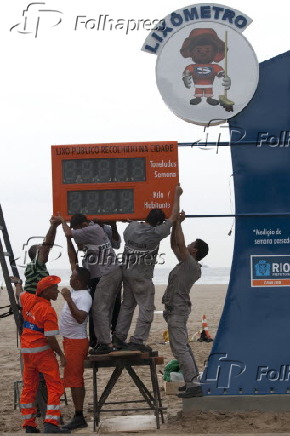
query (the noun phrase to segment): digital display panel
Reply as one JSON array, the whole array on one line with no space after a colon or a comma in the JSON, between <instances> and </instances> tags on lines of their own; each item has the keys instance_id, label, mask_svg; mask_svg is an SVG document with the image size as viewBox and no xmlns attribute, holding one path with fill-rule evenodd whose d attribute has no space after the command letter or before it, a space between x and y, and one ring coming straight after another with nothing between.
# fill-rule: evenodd
<instances>
[{"instance_id":1,"label":"digital display panel","mask_svg":"<svg viewBox=\"0 0 290 436\"><path fill-rule=\"evenodd\" d=\"M100 215L129 214L134 213L134 189L113 189L107 190L99 190L67 191L67 200L68 214L72 215L77 213L81 213L87 215Z\"/></svg>"},{"instance_id":2,"label":"digital display panel","mask_svg":"<svg viewBox=\"0 0 290 436\"><path fill-rule=\"evenodd\" d=\"M179 178L178 159L178 145L176 141L155 141L151 142L103 143L55 145L51 147L52 164L53 214L60 213L68 222L75 213L83 213L88 219L111 220L144 220L152 209L162 209L168 218L171 214L175 188Z\"/></svg>"},{"instance_id":3,"label":"digital display panel","mask_svg":"<svg viewBox=\"0 0 290 436\"><path fill-rule=\"evenodd\" d=\"M62 178L64 184L101 183L128 182L135 182L146 181L146 159L141 157L137 157L135 158L117 158L113 159L109 158L77 159L63 160L62 165Z\"/></svg>"}]
</instances>

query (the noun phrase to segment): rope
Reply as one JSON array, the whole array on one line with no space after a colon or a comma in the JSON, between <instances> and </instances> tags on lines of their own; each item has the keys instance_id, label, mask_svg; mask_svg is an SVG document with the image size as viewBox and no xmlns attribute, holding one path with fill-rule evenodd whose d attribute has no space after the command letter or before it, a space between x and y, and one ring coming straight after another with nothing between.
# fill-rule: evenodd
<instances>
[{"instance_id":1,"label":"rope","mask_svg":"<svg viewBox=\"0 0 290 436\"><path fill-rule=\"evenodd\" d=\"M4 307L0 307L0 309L4 308L9 307L9 311L2 314L0 314L0 319L3 318L5 318L11 315L13 315L13 311L11 306L6 306Z\"/></svg>"},{"instance_id":2,"label":"rope","mask_svg":"<svg viewBox=\"0 0 290 436\"><path fill-rule=\"evenodd\" d=\"M193 215L185 215L186 218L217 218L236 217L255 217L270 216L268 217L277 216L290 216L290 212L280 212L278 213L248 213L228 214L221 214Z\"/></svg>"},{"instance_id":3,"label":"rope","mask_svg":"<svg viewBox=\"0 0 290 436\"><path fill-rule=\"evenodd\" d=\"M219 142L220 141L214 142L202 142L199 140L196 141L187 143L178 143L178 147L205 147L210 146L217 147L223 146L227 147L244 146L253 146L257 147L257 143L256 140L252 140L244 141L242 140L238 141L238 140L231 142L231 140L227 141L223 141Z\"/></svg>"},{"instance_id":4,"label":"rope","mask_svg":"<svg viewBox=\"0 0 290 436\"><path fill-rule=\"evenodd\" d=\"M13 315L13 310L11 305L6 305L8 306L4 306L0 307L0 309L10 308L8 312L4 312L3 314L0 314L0 319L3 318L7 317L11 315ZM21 309L21 308L18 304L17 306L20 311Z\"/></svg>"}]
</instances>

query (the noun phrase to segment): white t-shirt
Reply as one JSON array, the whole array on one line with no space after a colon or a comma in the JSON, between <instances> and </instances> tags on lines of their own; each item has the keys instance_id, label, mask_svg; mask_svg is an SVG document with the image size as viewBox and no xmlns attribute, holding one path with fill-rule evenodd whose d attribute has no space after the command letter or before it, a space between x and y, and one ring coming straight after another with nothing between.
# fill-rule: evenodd
<instances>
[{"instance_id":1,"label":"white t-shirt","mask_svg":"<svg viewBox=\"0 0 290 436\"><path fill-rule=\"evenodd\" d=\"M61 335L67 338L74 339L80 339L87 338L87 328L88 316L82 324L79 324L73 316L72 317L71 311L66 301L62 310L60 320L60 331ZM78 309L84 311L88 313L92 305L92 299L88 291L89 290L77 290L79 291L71 290L71 296L73 301L76 305Z\"/></svg>"}]
</instances>

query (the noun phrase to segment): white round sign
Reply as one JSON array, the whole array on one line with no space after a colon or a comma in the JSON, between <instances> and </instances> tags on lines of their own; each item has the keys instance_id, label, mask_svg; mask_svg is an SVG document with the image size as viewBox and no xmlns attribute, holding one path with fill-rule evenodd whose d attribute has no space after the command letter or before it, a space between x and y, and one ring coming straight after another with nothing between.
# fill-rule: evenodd
<instances>
[{"instance_id":1,"label":"white round sign","mask_svg":"<svg viewBox=\"0 0 290 436\"><path fill-rule=\"evenodd\" d=\"M157 85L164 101L175 114L186 121L203 125L218 124L232 117L242 110L252 98L258 84L259 72L259 65L254 51L244 36L230 27L218 23L200 22L198 24L185 26L169 38L158 55L156 67L156 75Z\"/></svg>"}]
</instances>

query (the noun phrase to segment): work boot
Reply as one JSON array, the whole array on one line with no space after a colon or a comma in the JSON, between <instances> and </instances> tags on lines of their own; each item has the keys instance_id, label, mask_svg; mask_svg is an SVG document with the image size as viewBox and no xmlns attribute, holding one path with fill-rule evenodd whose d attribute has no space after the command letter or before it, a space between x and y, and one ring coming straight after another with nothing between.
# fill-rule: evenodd
<instances>
[{"instance_id":1,"label":"work boot","mask_svg":"<svg viewBox=\"0 0 290 436\"><path fill-rule=\"evenodd\" d=\"M70 422L66 424L61 428L66 429L73 430L75 429L88 427L88 424L85 419L84 416L76 415L74 415L74 416Z\"/></svg>"},{"instance_id":2,"label":"work boot","mask_svg":"<svg viewBox=\"0 0 290 436\"><path fill-rule=\"evenodd\" d=\"M181 386L178 388L179 392L184 392L186 389L186 385L182 386Z\"/></svg>"},{"instance_id":3,"label":"work boot","mask_svg":"<svg viewBox=\"0 0 290 436\"><path fill-rule=\"evenodd\" d=\"M180 398L184 398L184 399L196 397L202 397L203 395L201 386L195 386L191 387L188 387L185 391L178 394L176 395Z\"/></svg>"},{"instance_id":4,"label":"work boot","mask_svg":"<svg viewBox=\"0 0 290 436\"><path fill-rule=\"evenodd\" d=\"M69 429L61 428L58 426L51 423L45 422L44 423L44 429L43 433L46 434L56 434L54 433L63 434L67 434L72 432Z\"/></svg>"},{"instance_id":5,"label":"work boot","mask_svg":"<svg viewBox=\"0 0 290 436\"><path fill-rule=\"evenodd\" d=\"M182 386L181 386L178 388L179 392L183 392L186 391L186 385ZM193 377L191 381L193 381L195 379L199 381L200 381L200 376L198 375L194 377ZM199 387L198 385L197 387Z\"/></svg>"},{"instance_id":6,"label":"work boot","mask_svg":"<svg viewBox=\"0 0 290 436\"><path fill-rule=\"evenodd\" d=\"M219 105L219 100L214 99L210 97L207 98L207 103L213 106L215 106Z\"/></svg>"},{"instance_id":7,"label":"work boot","mask_svg":"<svg viewBox=\"0 0 290 436\"><path fill-rule=\"evenodd\" d=\"M94 348L89 351L90 356L91 355L99 355L108 354L114 351L117 351L117 349L113 347L106 344L99 344Z\"/></svg>"},{"instance_id":8,"label":"work boot","mask_svg":"<svg viewBox=\"0 0 290 436\"><path fill-rule=\"evenodd\" d=\"M114 334L113 333L112 340L113 346L119 350L127 350L128 348L128 344L124 341L120 339Z\"/></svg>"},{"instance_id":9,"label":"work boot","mask_svg":"<svg viewBox=\"0 0 290 436\"><path fill-rule=\"evenodd\" d=\"M141 343L129 342L128 345L128 350L131 351L136 351L147 352L151 353L152 352L152 348L151 347Z\"/></svg>"},{"instance_id":10,"label":"work boot","mask_svg":"<svg viewBox=\"0 0 290 436\"><path fill-rule=\"evenodd\" d=\"M202 101L201 97L197 97L195 98L190 100L190 104L192 105L196 105L200 103Z\"/></svg>"},{"instance_id":11,"label":"work boot","mask_svg":"<svg viewBox=\"0 0 290 436\"><path fill-rule=\"evenodd\" d=\"M93 348L96 347L97 343L95 340L90 340L89 345L92 349Z\"/></svg>"},{"instance_id":12,"label":"work boot","mask_svg":"<svg viewBox=\"0 0 290 436\"><path fill-rule=\"evenodd\" d=\"M40 431L37 427L27 426L25 428L26 433L40 433Z\"/></svg>"},{"instance_id":13,"label":"work boot","mask_svg":"<svg viewBox=\"0 0 290 436\"><path fill-rule=\"evenodd\" d=\"M149 356L152 357L157 357L158 355L158 351L153 351L151 347L147 345L139 343L131 342L129 342L128 345L127 350L130 351L139 351L142 353L149 353Z\"/></svg>"}]
</instances>

